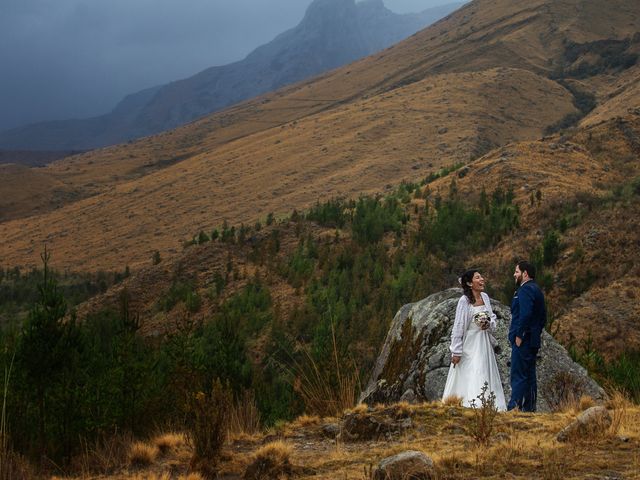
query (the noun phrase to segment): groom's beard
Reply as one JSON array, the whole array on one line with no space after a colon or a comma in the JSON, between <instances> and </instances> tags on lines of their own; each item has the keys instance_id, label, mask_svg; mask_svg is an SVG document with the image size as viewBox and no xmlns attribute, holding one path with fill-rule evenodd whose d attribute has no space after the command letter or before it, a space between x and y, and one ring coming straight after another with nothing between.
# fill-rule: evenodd
<instances>
[{"instance_id":1,"label":"groom's beard","mask_svg":"<svg viewBox=\"0 0 640 480\"><path fill-rule=\"evenodd\" d=\"M517 277L515 281L516 287L520 287L522 283L522 277Z\"/></svg>"}]
</instances>

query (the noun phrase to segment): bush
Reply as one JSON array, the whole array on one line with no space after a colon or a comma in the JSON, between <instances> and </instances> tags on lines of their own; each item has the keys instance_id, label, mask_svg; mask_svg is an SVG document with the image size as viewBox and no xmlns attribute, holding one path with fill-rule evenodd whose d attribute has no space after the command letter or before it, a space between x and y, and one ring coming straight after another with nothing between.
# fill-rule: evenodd
<instances>
[{"instance_id":1,"label":"bush","mask_svg":"<svg viewBox=\"0 0 640 480\"><path fill-rule=\"evenodd\" d=\"M196 312L200 307L200 299L192 283L190 282L176 279L173 282L168 291L158 301L158 306L162 311L167 312L171 311L179 302L184 302L187 308L191 312Z\"/></svg>"},{"instance_id":2,"label":"bush","mask_svg":"<svg viewBox=\"0 0 640 480\"><path fill-rule=\"evenodd\" d=\"M545 234L542 245L543 249L543 262L545 266L549 266L553 265L558 261L560 253L560 243L559 236L556 231L552 230Z\"/></svg>"},{"instance_id":3,"label":"bush","mask_svg":"<svg viewBox=\"0 0 640 480\"><path fill-rule=\"evenodd\" d=\"M189 405L189 421L188 426L190 439L193 445L193 455L191 464L194 469L199 470L207 476L214 472L220 451L226 440L228 417L232 401L232 397L229 388L225 386L217 379L212 384L211 389L207 393L199 392L192 396Z\"/></svg>"},{"instance_id":4,"label":"bush","mask_svg":"<svg viewBox=\"0 0 640 480\"><path fill-rule=\"evenodd\" d=\"M331 199L326 202L321 204L318 202L310 209L306 216L307 219L318 223L319 225L332 228L342 228L346 224L347 218L345 212L348 206L342 199Z\"/></svg>"},{"instance_id":5,"label":"bush","mask_svg":"<svg viewBox=\"0 0 640 480\"><path fill-rule=\"evenodd\" d=\"M472 436L477 443L483 445L488 445L494 428L494 421L497 414L496 399L496 394L492 391L488 391L489 385L486 381L481 389L481 393L476 397L479 402L478 404L475 399L471 400L470 405L473 410L473 415L469 429Z\"/></svg>"}]
</instances>

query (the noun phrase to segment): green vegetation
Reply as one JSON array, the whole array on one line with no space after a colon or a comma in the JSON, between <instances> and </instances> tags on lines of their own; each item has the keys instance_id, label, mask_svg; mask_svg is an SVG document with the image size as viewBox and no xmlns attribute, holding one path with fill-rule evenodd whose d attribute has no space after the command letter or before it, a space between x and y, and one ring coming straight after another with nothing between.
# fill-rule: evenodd
<instances>
[{"instance_id":1,"label":"green vegetation","mask_svg":"<svg viewBox=\"0 0 640 480\"><path fill-rule=\"evenodd\" d=\"M25 272L18 267L4 269L0 266L0 327L25 320L31 307L40 297L39 286L43 274L42 270L34 269ZM104 293L108 288L124 279L128 276L126 268L124 272L110 272L100 271L94 274L86 274L62 273L49 270L47 274L52 279L56 281L58 288L65 300L67 308L70 309L88 299L100 293Z\"/></svg>"},{"instance_id":2,"label":"green vegetation","mask_svg":"<svg viewBox=\"0 0 640 480\"><path fill-rule=\"evenodd\" d=\"M450 173L464 166L464 163L457 163L450 166L441 168L440 170L431 173L423 180L422 185L428 184L438 179L446 176Z\"/></svg>"},{"instance_id":3,"label":"green vegetation","mask_svg":"<svg viewBox=\"0 0 640 480\"><path fill-rule=\"evenodd\" d=\"M41 453L64 464L79 452L80 442L95 439L114 430L144 434L154 427L191 418L205 449L214 449L220 437L201 428L217 420L195 412L228 390L235 402L249 394L254 397L262 419L267 425L316 407L303 377L312 369L322 373L311 386L322 390L327 398L345 398L345 384L356 385L358 375L348 377L335 365L351 365L364 379L370 370L395 312L404 304L451 285L469 256L490 248L519 226L519 210L511 190L498 188L471 198L461 197L453 180L444 199L408 182L386 197L363 197L355 201L333 200L317 204L305 215L295 212L291 220L261 228L261 233L241 225L238 230L224 222L218 241L246 254L246 259L262 269L255 276L243 277L240 290L228 291L233 278L241 277L231 255L203 286L177 271L173 283L158 302L158 312L170 312L181 302L185 307L175 328L163 339L141 337L138 319L129 306L128 294L123 294L119 311L106 310L77 322L69 314L57 274L32 274L40 287L24 297L34 305L23 328L3 329L5 366L16 351L14 375L8 397L10 440L15 449L37 458ZM562 231L580 220L579 213L559 210L533 258L549 276L561 253ZM630 354L602 371L635 393L634 355ZM286 312L274 308L270 289L276 279L293 287L303 299ZM315 238L311 221L337 231L335 235ZM202 314L202 291L215 307L212 314ZM32 355L37 365L44 363L49 367L43 374L28 360ZM633 185L620 191L617 196L636 195ZM289 254L282 254L283 242L290 242L294 230L296 245L285 244ZM16 278L15 271L3 272L3 282Z\"/></svg>"},{"instance_id":4,"label":"green vegetation","mask_svg":"<svg viewBox=\"0 0 640 480\"><path fill-rule=\"evenodd\" d=\"M632 398L635 402L640 403L640 351L627 351L623 352L609 361L606 361L602 355L594 349L592 337L590 337L584 341L577 345L572 343L568 349L571 357L585 367L594 378L599 381L602 385L611 386L623 391Z\"/></svg>"}]
</instances>

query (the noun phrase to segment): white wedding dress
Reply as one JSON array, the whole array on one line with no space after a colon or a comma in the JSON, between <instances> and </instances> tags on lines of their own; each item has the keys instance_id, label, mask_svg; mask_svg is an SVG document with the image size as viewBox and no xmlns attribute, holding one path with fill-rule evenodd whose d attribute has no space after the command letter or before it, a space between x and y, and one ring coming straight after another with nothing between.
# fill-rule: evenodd
<instances>
[{"instance_id":1,"label":"white wedding dress","mask_svg":"<svg viewBox=\"0 0 640 480\"><path fill-rule=\"evenodd\" d=\"M505 411L506 405L502 385L494 351L491 344L489 330L483 330L471 320L464 337L461 360L455 367L451 363L442 399L454 396L462 398L464 407L471 407L471 401L475 399L475 407L480 407L482 402L477 398L480 394L485 382L489 385L484 397L489 399L490 391L495 394L495 405L498 410ZM472 316L479 312L488 310L485 305L470 307Z\"/></svg>"}]
</instances>

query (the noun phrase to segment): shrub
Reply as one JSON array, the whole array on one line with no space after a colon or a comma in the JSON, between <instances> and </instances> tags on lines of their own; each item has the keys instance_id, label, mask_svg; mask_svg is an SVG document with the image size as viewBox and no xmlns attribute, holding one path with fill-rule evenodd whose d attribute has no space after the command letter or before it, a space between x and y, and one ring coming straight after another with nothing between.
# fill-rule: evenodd
<instances>
[{"instance_id":1,"label":"shrub","mask_svg":"<svg viewBox=\"0 0 640 480\"><path fill-rule=\"evenodd\" d=\"M347 218L345 211L348 207L344 200L340 199L331 199L322 204L318 202L310 209L306 216L307 219L318 223L319 225L332 228L341 228L345 225Z\"/></svg>"},{"instance_id":2,"label":"shrub","mask_svg":"<svg viewBox=\"0 0 640 480\"><path fill-rule=\"evenodd\" d=\"M220 380L215 380L212 384L210 392L199 392L192 396L189 406L189 438L193 445L193 454L191 466L200 471L207 476L213 473L221 449L226 439L228 419L232 398L229 388L223 385Z\"/></svg>"},{"instance_id":3,"label":"shrub","mask_svg":"<svg viewBox=\"0 0 640 480\"><path fill-rule=\"evenodd\" d=\"M560 242L558 234L553 229L545 234L543 241L543 261L544 265L549 266L553 265L558 261L560 253Z\"/></svg>"},{"instance_id":4,"label":"shrub","mask_svg":"<svg viewBox=\"0 0 640 480\"><path fill-rule=\"evenodd\" d=\"M497 414L496 399L496 394L492 391L488 392L489 387L488 382L485 382L480 393L475 399L471 400L470 405L474 411L469 430L471 435L479 445L488 445L494 428L494 421ZM479 404L475 401L479 399Z\"/></svg>"},{"instance_id":5,"label":"shrub","mask_svg":"<svg viewBox=\"0 0 640 480\"><path fill-rule=\"evenodd\" d=\"M198 235L197 239L197 243L200 244L206 243L210 241L210 237L203 231L201 230Z\"/></svg>"}]
</instances>

